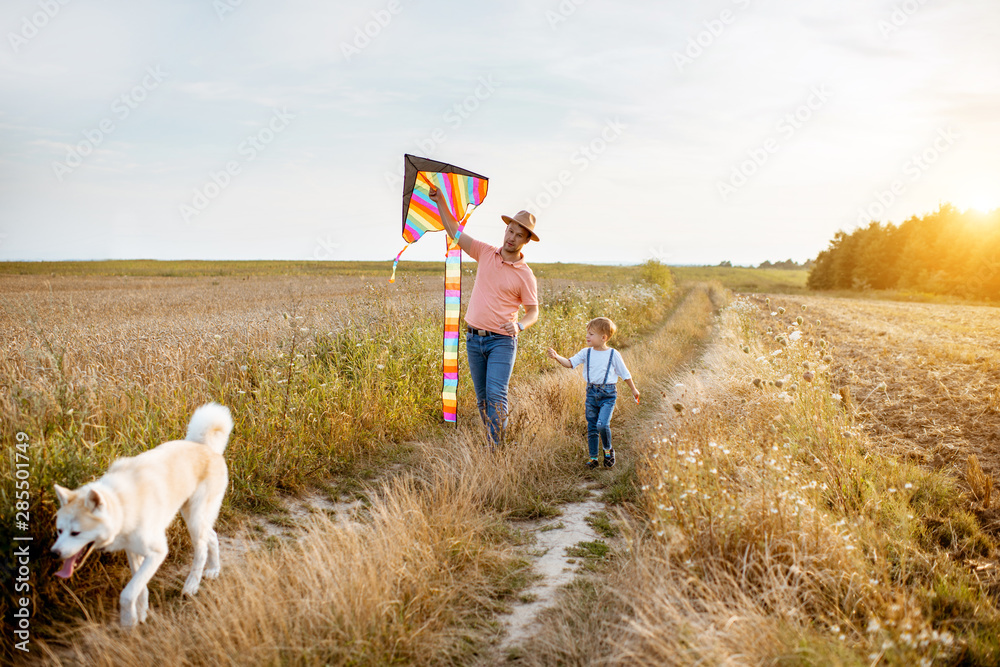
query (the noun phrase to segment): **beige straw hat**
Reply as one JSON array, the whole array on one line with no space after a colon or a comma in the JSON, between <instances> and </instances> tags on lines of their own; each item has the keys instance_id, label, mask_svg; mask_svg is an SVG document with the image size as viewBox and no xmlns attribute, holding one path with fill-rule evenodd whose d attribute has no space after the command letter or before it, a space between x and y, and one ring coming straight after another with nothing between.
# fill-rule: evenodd
<instances>
[{"instance_id":1,"label":"beige straw hat","mask_svg":"<svg viewBox=\"0 0 1000 667\"><path fill-rule=\"evenodd\" d=\"M537 242L540 240L534 230L536 221L534 215L527 211L523 210L511 217L501 215L502 220L507 224L512 223L516 223L520 225L528 231L532 240Z\"/></svg>"}]
</instances>

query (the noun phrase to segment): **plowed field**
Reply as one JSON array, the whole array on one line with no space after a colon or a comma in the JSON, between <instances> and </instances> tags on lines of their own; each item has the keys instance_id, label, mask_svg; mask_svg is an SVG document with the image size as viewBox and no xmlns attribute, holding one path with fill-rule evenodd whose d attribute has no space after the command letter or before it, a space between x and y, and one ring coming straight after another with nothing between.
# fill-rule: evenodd
<instances>
[{"instance_id":1,"label":"plowed field","mask_svg":"<svg viewBox=\"0 0 1000 667\"><path fill-rule=\"evenodd\" d=\"M858 418L877 442L891 452L952 473L964 486L969 454L975 454L985 473L994 479L993 506L1000 504L996 483L1000 478L1000 309L992 307L922 304L809 297L801 298L780 298L781 303L806 304L806 318L829 343L833 361L831 365L835 386L849 388ZM1000 512L994 511L980 513L990 532L1000 532Z\"/></svg>"}]
</instances>

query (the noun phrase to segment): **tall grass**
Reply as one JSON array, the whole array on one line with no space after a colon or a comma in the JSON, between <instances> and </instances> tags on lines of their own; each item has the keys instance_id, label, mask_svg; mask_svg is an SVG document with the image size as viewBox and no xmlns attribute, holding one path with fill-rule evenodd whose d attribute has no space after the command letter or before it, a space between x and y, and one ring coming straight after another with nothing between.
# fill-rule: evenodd
<instances>
[{"instance_id":1,"label":"tall grass","mask_svg":"<svg viewBox=\"0 0 1000 667\"><path fill-rule=\"evenodd\" d=\"M139 321L129 312L108 314L99 322L82 317L80 303L66 302L44 314L25 306L6 347L10 353L1 364L5 390L0 399L5 418L47 446L40 449L33 472L41 489L55 482L74 485L94 477L116 457L132 455L183 434L191 413L202 401L217 400L232 408L237 424L227 455L234 483L227 504L248 509L266 506L277 491L297 489L322 469L379 454L373 444L394 442L433 424L435 322L421 297L409 304L402 293L372 286L359 296L345 294L339 307L327 309L321 300L304 305L294 294L269 294L271 301L256 312L248 302L201 322L162 312ZM226 292L209 295L216 300L230 298Z\"/></svg>"},{"instance_id":2,"label":"tall grass","mask_svg":"<svg viewBox=\"0 0 1000 667\"><path fill-rule=\"evenodd\" d=\"M513 427L514 441L496 452L484 446L480 429L468 424L442 438L418 442L407 472L365 490L372 504L357 523L335 523L321 516L307 527L304 539L250 554L244 562L225 564L222 578L203 587L197 598L182 603L162 591L152 603L151 620L138 633L126 634L115 628L113 603L89 610L96 622L74 627L73 647L51 646L53 661L69 664L132 664L149 655L163 656L165 663L215 664L220 661L244 664L468 664L481 659L499 630L493 621L527 579L526 563L514 556L512 545L522 540L503 525L502 519L551 513L553 504L579 495L578 461L571 453L581 447L565 430L581 400L572 374L541 374L527 379L515 388L516 399L525 404Z\"/></svg>"},{"instance_id":3,"label":"tall grass","mask_svg":"<svg viewBox=\"0 0 1000 667\"><path fill-rule=\"evenodd\" d=\"M342 664L443 664L469 661L473 650L491 631L488 621L507 595L524 564L516 559L475 501L476 488L473 480L444 475L425 481L407 475L384 485L362 523L338 523L322 516L312 519L302 540L278 543L273 549L250 552L195 598L184 603L156 605L141 630L130 634L102 621L77 627L72 648L52 648L49 657L54 664L123 665L147 664L153 655L159 664Z\"/></svg>"}]
</instances>

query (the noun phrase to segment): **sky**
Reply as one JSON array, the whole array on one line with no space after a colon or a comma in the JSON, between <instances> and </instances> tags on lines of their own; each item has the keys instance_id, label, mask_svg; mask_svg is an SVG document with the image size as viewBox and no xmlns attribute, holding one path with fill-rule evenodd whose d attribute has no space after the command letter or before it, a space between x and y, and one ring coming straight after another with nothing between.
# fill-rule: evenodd
<instances>
[{"instance_id":1,"label":"sky","mask_svg":"<svg viewBox=\"0 0 1000 667\"><path fill-rule=\"evenodd\" d=\"M526 209L536 214L539 242L525 246L528 262L718 264L813 259L836 233L875 220L898 222L950 202L963 209L1000 207L1000 3L995 0L554 0L459 3L433 0L318 1L208 0L4 0L0 20L0 260L159 259L387 260L401 250L401 176L405 152L448 162L489 177L489 196L472 216L466 233L496 245L502 241L502 216ZM445 240L430 234L407 251L404 261L441 259Z\"/></svg>"}]
</instances>

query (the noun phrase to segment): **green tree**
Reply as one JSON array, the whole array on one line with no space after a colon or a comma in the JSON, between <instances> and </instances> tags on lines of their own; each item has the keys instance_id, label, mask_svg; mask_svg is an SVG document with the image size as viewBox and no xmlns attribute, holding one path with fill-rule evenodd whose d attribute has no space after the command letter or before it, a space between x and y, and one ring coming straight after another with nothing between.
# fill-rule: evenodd
<instances>
[{"instance_id":1,"label":"green tree","mask_svg":"<svg viewBox=\"0 0 1000 667\"><path fill-rule=\"evenodd\" d=\"M942 204L937 211L921 216L912 216L899 225L875 221L850 233L838 231L826 249L819 253L811 268L807 283L809 289L910 289L994 301L1000 300L1000 209L984 214L973 211L960 211L950 204Z\"/></svg>"}]
</instances>

